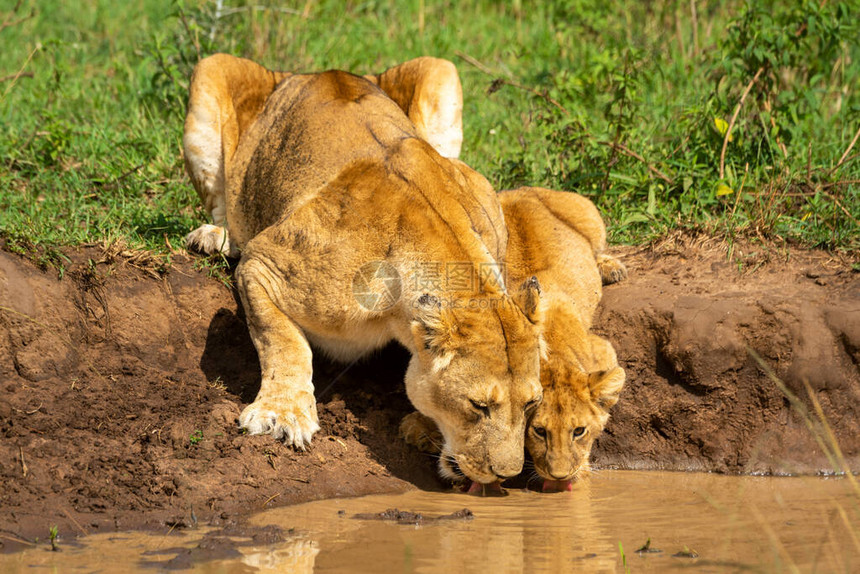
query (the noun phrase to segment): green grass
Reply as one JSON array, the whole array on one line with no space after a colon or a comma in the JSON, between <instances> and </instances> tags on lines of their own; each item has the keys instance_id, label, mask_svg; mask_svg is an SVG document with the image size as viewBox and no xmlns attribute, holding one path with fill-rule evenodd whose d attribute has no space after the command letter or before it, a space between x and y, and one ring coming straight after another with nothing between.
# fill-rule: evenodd
<instances>
[{"instance_id":1,"label":"green grass","mask_svg":"<svg viewBox=\"0 0 860 574\"><path fill-rule=\"evenodd\" d=\"M394 0L281 2L225 0L219 14L215 2L135 0L123 3L24 0L16 14L10 1L0 7L0 20L15 23L0 31L0 79L22 71L33 75L0 81L0 232L11 246L51 248L120 238L133 248L163 253L206 218L183 170L180 147L188 77L197 58L218 51L249 57L271 68L300 71L340 68L366 74L424 54L452 59L458 66L464 86L464 159L501 189L526 184L579 191L591 196L605 214L613 241L640 243L680 228L701 230L730 239L740 236L782 240L801 246L855 251L860 247L859 143L843 158L860 126L859 3L807 1L768 2L659 0L522 2ZM746 88L750 88L726 142L726 130Z\"/></svg>"}]
</instances>

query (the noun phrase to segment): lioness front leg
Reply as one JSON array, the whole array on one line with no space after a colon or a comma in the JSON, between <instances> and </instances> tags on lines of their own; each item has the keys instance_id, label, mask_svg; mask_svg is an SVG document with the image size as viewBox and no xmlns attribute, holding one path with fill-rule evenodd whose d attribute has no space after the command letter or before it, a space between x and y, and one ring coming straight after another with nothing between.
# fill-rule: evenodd
<instances>
[{"instance_id":1,"label":"lioness front leg","mask_svg":"<svg viewBox=\"0 0 860 574\"><path fill-rule=\"evenodd\" d=\"M236 272L238 288L246 313L250 334L258 353L262 374L260 390L254 402L246 407L239 417L240 425L251 434L271 433L276 439L283 439L285 443L303 449L310 444L312 436L319 428L312 378L312 353L308 342L301 330L275 303L264 286L256 277L265 276L254 260L243 261Z\"/></svg>"}]
</instances>

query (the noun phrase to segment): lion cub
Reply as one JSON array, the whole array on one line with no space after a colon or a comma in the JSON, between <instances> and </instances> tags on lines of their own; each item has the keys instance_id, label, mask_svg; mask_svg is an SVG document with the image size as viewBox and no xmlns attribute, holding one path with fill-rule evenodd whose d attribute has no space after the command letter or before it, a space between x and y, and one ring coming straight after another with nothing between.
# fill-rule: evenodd
<instances>
[{"instance_id":1,"label":"lion cub","mask_svg":"<svg viewBox=\"0 0 860 574\"><path fill-rule=\"evenodd\" d=\"M541 363L541 381L544 391L543 401L529 421L525 442L536 471L544 480L543 490L570 489L572 480L588 469L592 443L602 432L609 417L609 410L617 401L625 380L625 372L618 364L614 349L608 341L590 332L593 316L601 296L601 284L614 283L626 277L626 269L620 261L602 253L605 248L605 227L599 213L591 201L576 193L552 191L539 188L521 188L499 194L509 232L508 277L515 281L524 274L536 275L543 289L543 318L545 353Z\"/></svg>"},{"instance_id":2,"label":"lion cub","mask_svg":"<svg viewBox=\"0 0 860 574\"><path fill-rule=\"evenodd\" d=\"M537 188L521 188L499 193L509 235L506 273L514 284L522 278L536 276L542 288L541 307L544 345L540 371L544 399L531 418L526 432L525 443L538 475L544 479L543 490L569 490L573 480L588 470L591 445L601 433L609 417L609 410L617 401L625 380L624 370L618 366L615 352L609 342L589 332L595 310L601 296L601 284L615 283L627 276L622 262L601 253L605 247L605 226L593 202L578 194ZM414 412L402 420L401 433L407 441L425 451L435 451L437 439L431 422Z\"/></svg>"}]
</instances>

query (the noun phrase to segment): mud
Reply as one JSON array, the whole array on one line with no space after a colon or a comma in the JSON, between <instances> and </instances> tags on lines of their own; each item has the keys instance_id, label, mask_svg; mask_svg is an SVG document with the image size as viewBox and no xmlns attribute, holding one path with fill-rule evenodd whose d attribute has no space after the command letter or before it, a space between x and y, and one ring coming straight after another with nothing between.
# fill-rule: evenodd
<instances>
[{"instance_id":1,"label":"mud","mask_svg":"<svg viewBox=\"0 0 860 574\"><path fill-rule=\"evenodd\" d=\"M15 550L38 537L44 541L52 524L69 536L143 527L179 529L200 524L232 529L253 511L311 500L415 489L444 490L449 487L436 478L433 459L410 450L396 435L399 419L411 410L402 385L407 353L393 347L355 366L315 361L315 381L322 428L309 452L297 452L267 438L241 435L235 423L243 405L253 399L259 384L259 366L233 289L195 269L195 260L178 253L165 273L124 255L89 248L65 252L70 260L61 279L56 270L42 270L20 256L0 250L0 517L0 550ZM852 261L817 252L770 249L732 253L684 238L655 248L618 250L631 272L628 281L607 288L595 328L614 342L629 381L593 456L598 467L790 473L833 470L804 423L746 348L755 349L794 392L805 397L804 380L809 384L854 470L860 469L860 292Z\"/></svg>"},{"instance_id":2,"label":"mud","mask_svg":"<svg viewBox=\"0 0 860 574\"><path fill-rule=\"evenodd\" d=\"M471 520L475 517L470 509L466 508L445 515L437 516L431 516L420 513L399 510L395 508L391 508L381 512L375 513L360 513L352 516L353 519L364 520L377 520L393 522L399 524L403 524L424 525L447 520Z\"/></svg>"},{"instance_id":3,"label":"mud","mask_svg":"<svg viewBox=\"0 0 860 574\"><path fill-rule=\"evenodd\" d=\"M821 252L748 246L730 251L726 245L713 245L703 238L675 237L653 248L619 252L630 272L628 281L606 287L595 330L611 339L627 374L627 385L594 454L598 465L635 469L700 470L732 473L803 474L833 471L833 465L807 425L818 419L808 395L812 392L850 468L860 470L860 277L848 261ZM804 402L805 417L795 410L766 369Z\"/></svg>"}]
</instances>

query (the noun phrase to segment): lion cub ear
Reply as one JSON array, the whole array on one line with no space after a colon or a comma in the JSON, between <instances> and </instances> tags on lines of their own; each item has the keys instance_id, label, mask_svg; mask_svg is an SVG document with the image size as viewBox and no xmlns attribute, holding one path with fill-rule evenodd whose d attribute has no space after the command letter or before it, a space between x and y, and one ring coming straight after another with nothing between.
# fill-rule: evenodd
<instances>
[{"instance_id":1,"label":"lion cub ear","mask_svg":"<svg viewBox=\"0 0 860 574\"><path fill-rule=\"evenodd\" d=\"M415 311L411 325L411 329L415 344L421 353L427 351L434 353L441 353L448 348L453 336L454 326L451 322L450 314L443 312L441 301L435 296L425 293L417 299L414 307Z\"/></svg>"},{"instance_id":2,"label":"lion cub ear","mask_svg":"<svg viewBox=\"0 0 860 574\"><path fill-rule=\"evenodd\" d=\"M536 276L532 276L521 285L513 297L514 301L522 310L531 323L536 324L540 322L542 318L542 310L540 304L541 289L538 280Z\"/></svg>"},{"instance_id":3,"label":"lion cub ear","mask_svg":"<svg viewBox=\"0 0 860 574\"><path fill-rule=\"evenodd\" d=\"M589 373L588 383L592 399L602 408L607 410L617 403L626 379L625 371L620 367L617 366L611 369Z\"/></svg>"}]
</instances>

